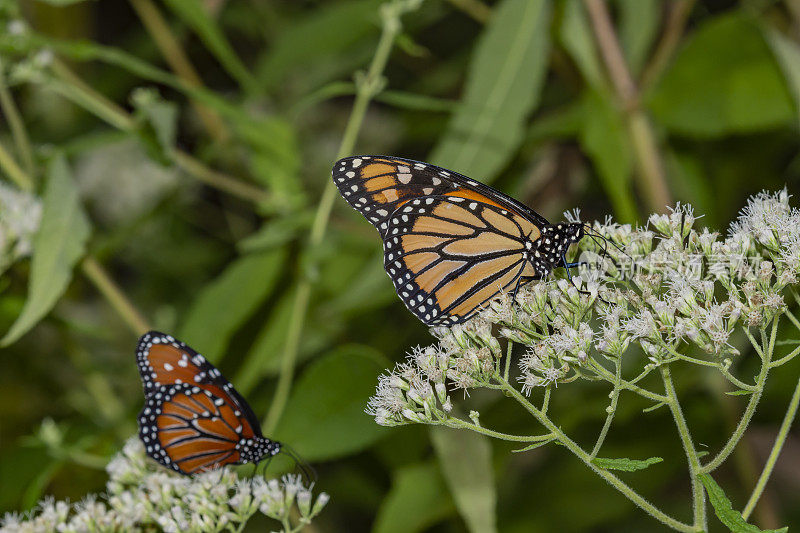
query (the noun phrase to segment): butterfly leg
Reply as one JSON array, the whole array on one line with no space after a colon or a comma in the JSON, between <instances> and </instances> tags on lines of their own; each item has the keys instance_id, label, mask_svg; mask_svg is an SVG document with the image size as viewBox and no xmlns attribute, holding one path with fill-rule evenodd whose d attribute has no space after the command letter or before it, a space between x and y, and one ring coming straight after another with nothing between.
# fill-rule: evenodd
<instances>
[{"instance_id":1,"label":"butterfly leg","mask_svg":"<svg viewBox=\"0 0 800 533\"><path fill-rule=\"evenodd\" d=\"M567 273L568 279L577 290L582 294L591 295L591 293L587 291L579 289L576 284L572 276L570 269L579 266L588 264L586 262L568 263L565 255L562 255L562 261Z\"/></svg>"}]
</instances>

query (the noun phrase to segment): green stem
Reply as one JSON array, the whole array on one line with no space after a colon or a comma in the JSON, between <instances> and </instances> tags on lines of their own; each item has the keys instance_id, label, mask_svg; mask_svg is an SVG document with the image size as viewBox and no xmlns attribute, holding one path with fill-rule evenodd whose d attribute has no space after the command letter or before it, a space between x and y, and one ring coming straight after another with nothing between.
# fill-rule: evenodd
<instances>
[{"instance_id":1,"label":"green stem","mask_svg":"<svg viewBox=\"0 0 800 533\"><path fill-rule=\"evenodd\" d=\"M60 61L56 60L53 66L53 71L60 78L51 82L50 87L112 126L125 132L133 132L136 127L136 122L130 114L85 83ZM170 155L172 161L189 175L200 181L227 193L255 203L260 205L270 199L269 195L260 189L242 180L234 178L209 168L191 155L179 150L174 150Z\"/></svg>"},{"instance_id":2,"label":"green stem","mask_svg":"<svg viewBox=\"0 0 800 533\"><path fill-rule=\"evenodd\" d=\"M788 362L799 354L800 354L800 345L797 348L785 356L777 360L770 363L770 368L775 368L784 364Z\"/></svg>"},{"instance_id":3,"label":"green stem","mask_svg":"<svg viewBox=\"0 0 800 533\"><path fill-rule=\"evenodd\" d=\"M764 354L758 342L754 338L747 327L742 328L752 345L754 349L762 360L764 359Z\"/></svg>"},{"instance_id":4,"label":"green stem","mask_svg":"<svg viewBox=\"0 0 800 533\"><path fill-rule=\"evenodd\" d=\"M769 358L762 362L761 370L757 378L755 388L751 395L745 410L734 431L726 444L713 460L710 461L700 469L699 473L708 473L714 470L722 464L733 451L741 439L750 422L762 395L770 367Z\"/></svg>"},{"instance_id":5,"label":"green stem","mask_svg":"<svg viewBox=\"0 0 800 533\"><path fill-rule=\"evenodd\" d=\"M706 529L705 497L704 490L698 476L698 472L700 468L699 460L684 416L676 395L669 366L663 364L660 368L667 396L667 404L672 412L687 459L693 497L693 507L694 525L704 530Z\"/></svg>"},{"instance_id":6,"label":"green stem","mask_svg":"<svg viewBox=\"0 0 800 533\"><path fill-rule=\"evenodd\" d=\"M551 386L549 385L545 387L544 395L542 403L540 410L543 414L546 414L548 410L551 393Z\"/></svg>"},{"instance_id":7,"label":"green stem","mask_svg":"<svg viewBox=\"0 0 800 533\"><path fill-rule=\"evenodd\" d=\"M338 152L337 158L344 157L353 151L369 104L376 94L381 90L383 81L382 73L387 63L394 42L401 29L399 18L402 12L402 7L398 0L382 5L383 26L378 45L367 72L357 83L357 91L349 119ZM311 280L303 277L298 284L287 334L286 342L281 357L281 365L278 382L271 406L264 424L266 434L272 433L277 425L286 406L292 383L297 354L311 293ZM309 238L309 250L318 247L323 241L336 193L336 187L332 180L328 179L316 211Z\"/></svg>"},{"instance_id":8,"label":"green stem","mask_svg":"<svg viewBox=\"0 0 800 533\"><path fill-rule=\"evenodd\" d=\"M800 329L800 322L794 315L791 311L787 309L785 312L786 315L795 326L799 331Z\"/></svg>"},{"instance_id":9,"label":"green stem","mask_svg":"<svg viewBox=\"0 0 800 533\"><path fill-rule=\"evenodd\" d=\"M760 477L742 513L743 516L746 520L752 512L762 494L784 444L800 403L800 379L796 386L787 411L785 415L774 444Z\"/></svg>"},{"instance_id":10,"label":"green stem","mask_svg":"<svg viewBox=\"0 0 800 533\"><path fill-rule=\"evenodd\" d=\"M34 189L34 184L30 176L23 171L12 157L0 143L0 166L6 173L11 180L21 189L29 192Z\"/></svg>"},{"instance_id":11,"label":"green stem","mask_svg":"<svg viewBox=\"0 0 800 533\"><path fill-rule=\"evenodd\" d=\"M616 369L614 387L611 394L611 403L608 409L608 413L606 419L590 455L594 459L602 446L607 435L614 417L616 413L616 409L619 396L622 365L620 360L615 362Z\"/></svg>"},{"instance_id":12,"label":"green stem","mask_svg":"<svg viewBox=\"0 0 800 533\"><path fill-rule=\"evenodd\" d=\"M135 335L141 335L151 329L147 321L135 307L98 262L93 257L86 257L81 265L84 274L96 287Z\"/></svg>"},{"instance_id":13,"label":"green stem","mask_svg":"<svg viewBox=\"0 0 800 533\"><path fill-rule=\"evenodd\" d=\"M667 402L667 398L665 396L658 394L637 386L623 379L621 379L619 383L621 389L625 389L657 402ZM592 367L602 378L610 383L615 383L615 378L613 374L593 359L590 358Z\"/></svg>"},{"instance_id":14,"label":"green stem","mask_svg":"<svg viewBox=\"0 0 800 533\"><path fill-rule=\"evenodd\" d=\"M208 167L187 153L180 150L174 150L171 154L171 158L176 165L200 181L220 190L256 204L264 204L270 200L271 195L265 191L244 181L234 178Z\"/></svg>"},{"instance_id":15,"label":"green stem","mask_svg":"<svg viewBox=\"0 0 800 533\"><path fill-rule=\"evenodd\" d=\"M129 0L132 6L164 57L173 72L189 87L203 87L203 82L181 45L175 37L174 32L161 14L156 4L149 0ZM193 99L192 103L206 130L217 142L224 142L231 136L222 118L212 109Z\"/></svg>"},{"instance_id":16,"label":"green stem","mask_svg":"<svg viewBox=\"0 0 800 533\"><path fill-rule=\"evenodd\" d=\"M582 461L594 472L609 483L640 508L665 525L678 531L687 532L695 532L697 528L681 522L667 515L606 469L601 468L592 462L592 457L573 441L554 423L543 413L532 404L518 391L507 382L500 380L499 384L506 393L511 396L531 414L548 430L555 436L557 440Z\"/></svg>"},{"instance_id":17,"label":"green stem","mask_svg":"<svg viewBox=\"0 0 800 533\"><path fill-rule=\"evenodd\" d=\"M467 429L490 437L513 442L538 442L553 439L553 434L525 436L527 435L517 435L509 434L493 430L456 418L450 418L443 421L437 425L444 425L448 427L459 429Z\"/></svg>"},{"instance_id":18,"label":"green stem","mask_svg":"<svg viewBox=\"0 0 800 533\"><path fill-rule=\"evenodd\" d=\"M509 340L508 343L506 356L504 364L503 377L504 382L509 380L510 363L514 343Z\"/></svg>"},{"instance_id":19,"label":"green stem","mask_svg":"<svg viewBox=\"0 0 800 533\"><path fill-rule=\"evenodd\" d=\"M730 382L738 388L752 392L756 391L757 385L750 385L743 382L731 374L729 370L717 362L707 361L695 358L678 353L673 347L666 345L667 350L676 358L693 364L715 368Z\"/></svg>"},{"instance_id":20,"label":"green stem","mask_svg":"<svg viewBox=\"0 0 800 533\"><path fill-rule=\"evenodd\" d=\"M23 121L17 107L5 81L4 70L4 66L0 58L0 107L6 117L14 139L15 144L23 165L28 176L34 175L34 161L30 141Z\"/></svg>"},{"instance_id":21,"label":"green stem","mask_svg":"<svg viewBox=\"0 0 800 533\"><path fill-rule=\"evenodd\" d=\"M462 11L476 21L483 24L487 23L491 15L491 8L479 0L448 0L453 6Z\"/></svg>"}]
</instances>

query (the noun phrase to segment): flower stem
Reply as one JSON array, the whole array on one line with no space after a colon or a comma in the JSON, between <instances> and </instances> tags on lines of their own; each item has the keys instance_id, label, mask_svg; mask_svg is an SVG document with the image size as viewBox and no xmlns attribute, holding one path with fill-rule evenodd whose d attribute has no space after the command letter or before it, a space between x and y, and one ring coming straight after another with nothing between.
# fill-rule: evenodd
<instances>
[{"instance_id":1,"label":"flower stem","mask_svg":"<svg viewBox=\"0 0 800 533\"><path fill-rule=\"evenodd\" d=\"M551 393L551 386L549 385L545 387L544 395L542 403L540 410L543 414L546 414L548 410Z\"/></svg>"},{"instance_id":2,"label":"flower stem","mask_svg":"<svg viewBox=\"0 0 800 533\"><path fill-rule=\"evenodd\" d=\"M436 425L444 425L448 427L459 429L467 429L490 437L513 442L537 442L549 440L553 438L552 434L525 436L527 435L517 435L509 434L493 430L456 418L449 418Z\"/></svg>"},{"instance_id":3,"label":"flower stem","mask_svg":"<svg viewBox=\"0 0 800 533\"><path fill-rule=\"evenodd\" d=\"M382 5L383 26L378 45L367 72L356 84L357 90L353 107L338 152L337 158L343 157L353 152L369 103L382 88L383 81L382 74L387 62L396 37L401 30L400 16L410 2L397 0ZM283 352L281 356L281 365L278 382L271 406L264 424L266 434L273 432L279 421L287 402L291 386L298 349L311 292L311 280L304 278L299 282ZM336 188L332 180L328 179L316 211L309 238L309 250L319 246L322 242L336 195Z\"/></svg>"},{"instance_id":4,"label":"flower stem","mask_svg":"<svg viewBox=\"0 0 800 533\"><path fill-rule=\"evenodd\" d=\"M620 360L615 362L616 369L614 387L611 394L611 402L606 419L590 455L593 460L601 448L607 435L616 412L616 410L620 389L621 373L622 365Z\"/></svg>"},{"instance_id":5,"label":"flower stem","mask_svg":"<svg viewBox=\"0 0 800 533\"><path fill-rule=\"evenodd\" d=\"M700 468L699 460L684 416L676 394L672 380L670 369L668 365L662 365L660 369L667 396L667 404L672 412L687 459L693 497L693 506L694 526L706 530L705 495L704 490L698 476Z\"/></svg>"},{"instance_id":6,"label":"flower stem","mask_svg":"<svg viewBox=\"0 0 800 533\"><path fill-rule=\"evenodd\" d=\"M685 532L695 532L696 528L688 524L683 523L667 515L606 469L601 468L592 462L592 457L573 441L554 423L543 413L532 404L518 391L507 382L498 379L501 388L518 402L555 436L558 441L586 464L589 468L619 491L635 504L654 518L674 530Z\"/></svg>"},{"instance_id":7,"label":"flower stem","mask_svg":"<svg viewBox=\"0 0 800 533\"><path fill-rule=\"evenodd\" d=\"M506 357L504 363L503 380L508 382L509 378L510 364L513 347L514 343L510 340L508 341Z\"/></svg>"},{"instance_id":8,"label":"flower stem","mask_svg":"<svg viewBox=\"0 0 800 533\"><path fill-rule=\"evenodd\" d=\"M667 402L667 397L637 386L623 379L620 379L619 384L620 388L629 390L639 395L657 402ZM615 383L615 377L612 373L594 360L590 358L592 364L592 368L605 380L612 384Z\"/></svg>"},{"instance_id":9,"label":"flower stem","mask_svg":"<svg viewBox=\"0 0 800 533\"><path fill-rule=\"evenodd\" d=\"M765 357L762 360L761 369L757 378L755 388L751 395L746 408L735 430L722 450L718 453L716 457L700 468L699 473L709 473L718 467L727 459L741 439L750 422L762 395L768 374L771 367L771 359L774 348L774 342L777 332L778 319L773 320L773 327L770 336L770 341L764 348Z\"/></svg>"},{"instance_id":10,"label":"flower stem","mask_svg":"<svg viewBox=\"0 0 800 533\"><path fill-rule=\"evenodd\" d=\"M798 380L787 411L785 415L774 444L763 470L755 487L742 513L743 516L746 520L752 512L762 494L784 444L800 403L800 380Z\"/></svg>"}]
</instances>

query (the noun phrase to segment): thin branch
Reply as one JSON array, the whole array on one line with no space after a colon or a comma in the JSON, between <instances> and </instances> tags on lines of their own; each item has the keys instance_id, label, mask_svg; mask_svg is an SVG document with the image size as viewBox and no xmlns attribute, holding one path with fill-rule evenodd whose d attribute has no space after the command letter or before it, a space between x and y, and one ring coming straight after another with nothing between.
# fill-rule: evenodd
<instances>
[{"instance_id":1,"label":"thin branch","mask_svg":"<svg viewBox=\"0 0 800 533\"><path fill-rule=\"evenodd\" d=\"M614 387L613 386L611 401L605 422L600 432L590 455L594 459L599 452L604 442L616 413L616 410L619 396L620 388L622 365L620 360L615 362L616 367Z\"/></svg>"},{"instance_id":2,"label":"thin branch","mask_svg":"<svg viewBox=\"0 0 800 533\"><path fill-rule=\"evenodd\" d=\"M32 178L34 175L34 161L30 141L23 121L5 80L4 69L1 57L0 60L0 106L8 122L19 156L22 160L22 164L28 176Z\"/></svg>"},{"instance_id":3,"label":"thin branch","mask_svg":"<svg viewBox=\"0 0 800 533\"><path fill-rule=\"evenodd\" d=\"M584 0L586 5L600 52L620 103L626 116L627 126L639 169L638 174L642 192L652 211L663 212L671 202L671 195L666 183L666 178L654 131L639 102L639 92L628 67L604 0Z\"/></svg>"},{"instance_id":4,"label":"thin branch","mask_svg":"<svg viewBox=\"0 0 800 533\"><path fill-rule=\"evenodd\" d=\"M786 439L790 428L795 417L800 403L800 380L796 386L787 411L785 415L774 444L760 477L742 513L743 516L746 520L751 514L763 492L776 463Z\"/></svg>"},{"instance_id":5,"label":"thin branch","mask_svg":"<svg viewBox=\"0 0 800 533\"><path fill-rule=\"evenodd\" d=\"M376 50L366 74L357 79L357 92L353 106L338 152L337 159L352 153L369 104L374 97L383 87L384 80L382 76L395 40L401 29L400 17L405 11L416 8L416 2L395 0L382 5L381 15L383 20L381 36ZM286 339L281 358L281 366L277 385L271 406L264 424L265 433L269 434L273 432L283 414L291 388L298 349L311 294L311 280L304 278L298 284ZM327 179L326 185L316 211L309 238L309 250L318 247L323 241L336 193L336 187L331 179Z\"/></svg>"},{"instance_id":6,"label":"thin branch","mask_svg":"<svg viewBox=\"0 0 800 533\"><path fill-rule=\"evenodd\" d=\"M167 23L155 4L150 0L130 0L131 4L172 70L180 78L190 87L202 87L204 83L178 41L174 38L174 33ZM210 135L218 142L224 142L231 136L222 118L213 110L194 100L192 104Z\"/></svg>"},{"instance_id":7,"label":"thin branch","mask_svg":"<svg viewBox=\"0 0 800 533\"><path fill-rule=\"evenodd\" d=\"M451 5L460 10L481 24L487 23L492 13L491 8L479 0L448 0Z\"/></svg>"},{"instance_id":8,"label":"thin branch","mask_svg":"<svg viewBox=\"0 0 800 533\"><path fill-rule=\"evenodd\" d=\"M21 189L29 192L34 189L34 183L28 174L23 171L8 151L0 143L0 168L3 168L10 179Z\"/></svg>"},{"instance_id":9,"label":"thin branch","mask_svg":"<svg viewBox=\"0 0 800 533\"><path fill-rule=\"evenodd\" d=\"M693 500L693 507L694 525L705 530L706 526L705 497L704 489L698 477L700 466L695 447L672 382L671 373L668 365L662 365L660 369L668 401L666 402L672 412L687 459L689 470Z\"/></svg>"},{"instance_id":10,"label":"thin branch","mask_svg":"<svg viewBox=\"0 0 800 533\"><path fill-rule=\"evenodd\" d=\"M152 329L147 321L99 263L92 257L86 257L81 264L81 268L86 278L90 280L118 314L135 335L139 336Z\"/></svg>"},{"instance_id":11,"label":"thin branch","mask_svg":"<svg viewBox=\"0 0 800 533\"><path fill-rule=\"evenodd\" d=\"M665 28L660 40L651 58L642 75L641 82L641 87L645 89L656 83L666 68L680 42L685 26L696 0L677 0L670 5Z\"/></svg>"},{"instance_id":12,"label":"thin branch","mask_svg":"<svg viewBox=\"0 0 800 533\"><path fill-rule=\"evenodd\" d=\"M511 396L549 431L555 436L557 440L582 461L594 472L609 483L640 508L662 523L678 531L687 532L696 532L696 527L681 522L669 516L655 506L609 471L596 465L592 460L591 456L569 437L553 422L543 413L532 404L516 389L507 382L499 380L500 388Z\"/></svg>"},{"instance_id":13,"label":"thin branch","mask_svg":"<svg viewBox=\"0 0 800 533\"><path fill-rule=\"evenodd\" d=\"M111 125L123 131L132 132L137 127L134 119L126 110L96 91L73 72L68 66L58 59L53 61L53 71L63 83L52 83L51 88L60 92L65 96L94 114ZM220 190L258 204L266 203L271 198L266 192L243 180L232 177L210 168L189 154L179 150L173 150L169 155L174 163L185 171L188 175Z\"/></svg>"}]
</instances>

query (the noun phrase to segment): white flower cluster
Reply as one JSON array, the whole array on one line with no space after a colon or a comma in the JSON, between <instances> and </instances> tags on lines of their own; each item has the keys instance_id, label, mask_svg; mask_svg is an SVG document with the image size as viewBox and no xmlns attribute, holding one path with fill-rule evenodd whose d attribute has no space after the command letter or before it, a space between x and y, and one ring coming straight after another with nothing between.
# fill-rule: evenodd
<instances>
[{"instance_id":1,"label":"white flower cluster","mask_svg":"<svg viewBox=\"0 0 800 533\"><path fill-rule=\"evenodd\" d=\"M708 229L694 230L696 219L690 206L677 206L668 214L650 216L648 227L639 228L611 222L595 223L577 247L579 259L590 264L571 280L553 279L531 283L519 290L513 299L505 293L491 302L485 310L466 324L432 330L440 344L416 349L406 361L381 378L367 410L382 426L413 422L434 423L445 421L453 405L446 390L480 387L499 377L501 358L499 336L525 346L528 351L518 360L520 388L528 395L535 387L555 385L583 378L609 377L601 361L621 357L634 343L646 354L644 372L677 358L700 362L684 353L699 352L702 361L726 369L739 351L728 341L735 327L763 328L785 309L783 289L797 283L800 272L800 210L789 206L789 196L785 190L776 194L762 193L750 199L726 239Z\"/></svg>"},{"instance_id":2,"label":"white flower cluster","mask_svg":"<svg viewBox=\"0 0 800 533\"><path fill-rule=\"evenodd\" d=\"M191 477L182 476L165 470L146 457L140 441L134 437L127 442L122 451L106 466L110 479L107 485L107 494L101 499L92 494L76 504L46 498L27 516L8 514L2 520L0 531L9 533L70 532L100 531L105 532L162 530L169 533L234 530L244 524L257 512L281 522L284 532L296 531L308 524L325 506L330 497L322 491L314 500L312 493L313 485L305 486L298 475L285 475L279 480L259 477L239 479L233 471L223 468Z\"/></svg>"},{"instance_id":3,"label":"white flower cluster","mask_svg":"<svg viewBox=\"0 0 800 533\"><path fill-rule=\"evenodd\" d=\"M32 250L32 240L39 227L42 214L42 208L41 201L35 196L29 193L22 192L0 182L0 273L13 262L30 254Z\"/></svg>"}]
</instances>

